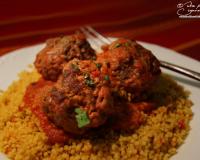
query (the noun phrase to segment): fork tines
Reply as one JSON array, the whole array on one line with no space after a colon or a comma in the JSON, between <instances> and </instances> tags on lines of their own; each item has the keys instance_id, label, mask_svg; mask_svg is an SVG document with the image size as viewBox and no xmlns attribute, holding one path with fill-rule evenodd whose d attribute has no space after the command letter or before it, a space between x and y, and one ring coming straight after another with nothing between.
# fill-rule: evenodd
<instances>
[{"instance_id":1,"label":"fork tines","mask_svg":"<svg viewBox=\"0 0 200 160\"><path fill-rule=\"evenodd\" d=\"M101 46L103 43L103 45L112 43L111 42L110 40L102 35L96 31L91 27L89 26L84 26L86 27L81 27L80 30L89 38L94 39L94 41L96 41L99 45L101 42Z\"/></svg>"}]
</instances>

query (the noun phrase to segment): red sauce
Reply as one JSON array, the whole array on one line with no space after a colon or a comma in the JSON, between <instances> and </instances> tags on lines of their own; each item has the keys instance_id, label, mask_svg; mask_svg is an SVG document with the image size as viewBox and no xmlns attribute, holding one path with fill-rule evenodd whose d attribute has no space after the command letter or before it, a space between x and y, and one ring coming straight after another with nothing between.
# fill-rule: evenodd
<instances>
[{"instance_id":1,"label":"red sauce","mask_svg":"<svg viewBox=\"0 0 200 160\"><path fill-rule=\"evenodd\" d=\"M178 125L179 129L185 129L186 125L185 127L185 121L182 119L178 121Z\"/></svg>"},{"instance_id":2,"label":"red sauce","mask_svg":"<svg viewBox=\"0 0 200 160\"><path fill-rule=\"evenodd\" d=\"M31 110L36 116L39 119L41 127L47 136L50 143L54 144L55 143L64 143L68 142L69 139L73 137L74 136L70 134L66 134L63 130L57 127L51 122L43 111L42 106L42 99L47 92L49 92L49 91L54 84L56 82L47 81L41 78L38 82L34 83L33 83L27 87L24 97L24 101L25 105L26 106L30 107ZM143 122L144 121L142 115L141 116L141 111L147 112L147 113L153 110L154 109L154 105L150 103L142 102L140 103L130 104L126 107L129 107L127 108L129 112L126 112L129 114L124 114L122 111L121 114L119 109L119 113L115 113L120 116L119 120L121 121L117 121L112 128L118 130L118 129L122 129L126 130L127 129L131 126L139 127ZM184 128L183 127L182 123L179 123L180 128Z\"/></svg>"},{"instance_id":3,"label":"red sauce","mask_svg":"<svg viewBox=\"0 0 200 160\"><path fill-rule=\"evenodd\" d=\"M45 81L44 79L40 79L39 81L28 86L25 93L24 100L25 106L26 106L30 107L31 111L36 115L40 122L41 127L47 136L50 143L63 143L67 142L70 138L70 136L66 134L63 130L58 128L51 122L50 122L48 118L43 111L41 105L41 101L43 96L45 92L47 92L54 83L49 81Z\"/></svg>"},{"instance_id":4,"label":"red sauce","mask_svg":"<svg viewBox=\"0 0 200 160\"><path fill-rule=\"evenodd\" d=\"M94 78L99 76L100 72L97 70L96 70L91 73Z\"/></svg>"}]
</instances>

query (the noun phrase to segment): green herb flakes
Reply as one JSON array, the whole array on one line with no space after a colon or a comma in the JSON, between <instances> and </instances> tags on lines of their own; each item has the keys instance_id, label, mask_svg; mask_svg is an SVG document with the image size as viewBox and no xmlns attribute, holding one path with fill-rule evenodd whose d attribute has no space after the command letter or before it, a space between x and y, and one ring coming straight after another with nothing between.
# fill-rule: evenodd
<instances>
[{"instance_id":1,"label":"green herb flakes","mask_svg":"<svg viewBox=\"0 0 200 160\"><path fill-rule=\"evenodd\" d=\"M89 73L84 73L84 78L86 79L90 79L90 77Z\"/></svg>"},{"instance_id":2,"label":"green herb flakes","mask_svg":"<svg viewBox=\"0 0 200 160\"><path fill-rule=\"evenodd\" d=\"M116 43L114 47L115 48L117 48L121 46L121 44L120 43Z\"/></svg>"},{"instance_id":3,"label":"green herb flakes","mask_svg":"<svg viewBox=\"0 0 200 160\"><path fill-rule=\"evenodd\" d=\"M89 124L90 122L90 120L85 110L84 110L80 108L76 108L75 111L76 114L75 117L79 128L81 128Z\"/></svg>"},{"instance_id":4,"label":"green herb flakes","mask_svg":"<svg viewBox=\"0 0 200 160\"><path fill-rule=\"evenodd\" d=\"M95 83L94 82L91 78L89 73L84 73L85 83L86 85L90 87L94 87Z\"/></svg>"},{"instance_id":5,"label":"green herb flakes","mask_svg":"<svg viewBox=\"0 0 200 160\"><path fill-rule=\"evenodd\" d=\"M96 66L99 70L101 68L102 64L98 63L96 63Z\"/></svg>"},{"instance_id":6,"label":"green herb flakes","mask_svg":"<svg viewBox=\"0 0 200 160\"><path fill-rule=\"evenodd\" d=\"M73 71L77 72L80 71L78 66L75 64L71 64L71 69L72 67Z\"/></svg>"},{"instance_id":7,"label":"green herb flakes","mask_svg":"<svg viewBox=\"0 0 200 160\"><path fill-rule=\"evenodd\" d=\"M110 79L108 75L105 75L104 78L104 80L109 81L109 79Z\"/></svg>"},{"instance_id":8,"label":"green herb flakes","mask_svg":"<svg viewBox=\"0 0 200 160\"><path fill-rule=\"evenodd\" d=\"M94 87L95 84L93 80L91 79L86 79L85 81L86 85L90 87Z\"/></svg>"},{"instance_id":9,"label":"green herb flakes","mask_svg":"<svg viewBox=\"0 0 200 160\"><path fill-rule=\"evenodd\" d=\"M131 46L130 45L130 44L131 43L127 42L123 44L127 47Z\"/></svg>"}]
</instances>

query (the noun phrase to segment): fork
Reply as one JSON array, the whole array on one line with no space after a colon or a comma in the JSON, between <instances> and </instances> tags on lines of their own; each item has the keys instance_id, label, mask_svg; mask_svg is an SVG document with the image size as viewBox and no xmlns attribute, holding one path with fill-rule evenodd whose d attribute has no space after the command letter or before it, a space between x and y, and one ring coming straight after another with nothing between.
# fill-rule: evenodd
<instances>
[{"instance_id":1,"label":"fork","mask_svg":"<svg viewBox=\"0 0 200 160\"><path fill-rule=\"evenodd\" d=\"M112 41L109 39L105 37L101 34L95 30L90 26L84 26L86 27L81 27L80 30L84 33L86 37L92 39L94 43L97 47L101 48L102 45L109 45ZM180 66L174 64L161 60L159 60L160 64L161 67L171 70L184 75L193 79L200 81L200 73L197 72Z\"/></svg>"}]
</instances>

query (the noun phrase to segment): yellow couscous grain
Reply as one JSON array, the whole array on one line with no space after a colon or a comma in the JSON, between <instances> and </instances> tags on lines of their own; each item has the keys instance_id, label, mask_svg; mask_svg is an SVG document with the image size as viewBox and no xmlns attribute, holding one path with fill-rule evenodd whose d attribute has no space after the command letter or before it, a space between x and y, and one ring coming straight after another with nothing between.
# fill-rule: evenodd
<instances>
[{"instance_id":1,"label":"yellow couscous grain","mask_svg":"<svg viewBox=\"0 0 200 160\"><path fill-rule=\"evenodd\" d=\"M23 71L20 75L20 79L16 81L5 91L0 93L0 151L6 154L10 159L17 160L96 160L168 160L171 156L177 152L177 147L181 145L189 132L189 123L192 117L192 113L191 109L192 103L188 98L188 92L166 75L161 75L159 79L147 94L147 95L151 95L152 100L161 106L154 110L150 115L146 115L146 122L132 134L128 133L115 133L111 131L107 133L105 137L100 139L90 138L92 139L75 139L64 145L58 144L51 145L47 143L47 137L41 129L38 119L32 114L28 107L23 110L19 110L26 87L31 83L38 80L39 76L36 71L30 72ZM178 124L180 120L184 120L185 128L180 128Z\"/></svg>"}]
</instances>

